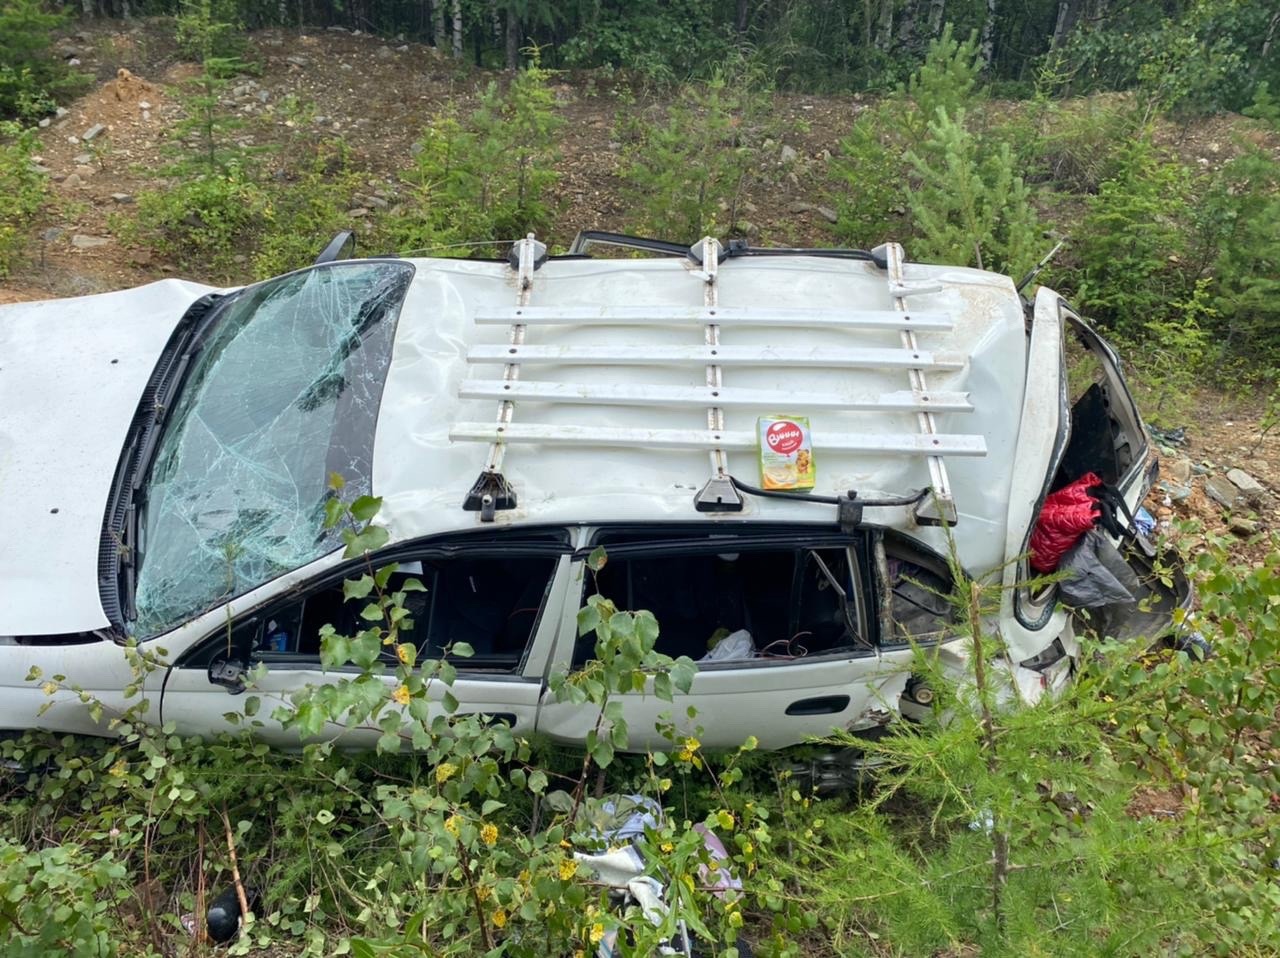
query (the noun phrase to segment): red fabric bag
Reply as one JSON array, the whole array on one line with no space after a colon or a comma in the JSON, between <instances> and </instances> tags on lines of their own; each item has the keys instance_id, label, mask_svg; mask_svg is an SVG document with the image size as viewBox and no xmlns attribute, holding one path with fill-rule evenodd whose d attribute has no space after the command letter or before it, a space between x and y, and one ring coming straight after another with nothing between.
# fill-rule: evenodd
<instances>
[{"instance_id":1,"label":"red fabric bag","mask_svg":"<svg viewBox=\"0 0 1280 958\"><path fill-rule=\"evenodd\" d=\"M1045 574L1055 571L1062 555L1072 548L1083 534L1095 525L1101 513L1097 499L1089 493L1089 489L1102 483L1100 477L1093 473L1087 473L1068 485L1051 493L1046 497L1030 539L1030 564L1035 571Z\"/></svg>"}]
</instances>

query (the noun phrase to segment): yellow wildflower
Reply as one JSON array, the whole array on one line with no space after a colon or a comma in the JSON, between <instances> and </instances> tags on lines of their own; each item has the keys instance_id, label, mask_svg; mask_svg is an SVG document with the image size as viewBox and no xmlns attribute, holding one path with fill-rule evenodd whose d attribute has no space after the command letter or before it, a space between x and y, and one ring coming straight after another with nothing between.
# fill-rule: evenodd
<instances>
[{"instance_id":1,"label":"yellow wildflower","mask_svg":"<svg viewBox=\"0 0 1280 958\"><path fill-rule=\"evenodd\" d=\"M120 778L124 777L128 768L127 763L124 759L120 759L111 766L109 773L112 777Z\"/></svg>"},{"instance_id":2,"label":"yellow wildflower","mask_svg":"<svg viewBox=\"0 0 1280 958\"><path fill-rule=\"evenodd\" d=\"M498 837L498 831L497 827L487 822L481 829L480 836L485 845L492 846L496 844Z\"/></svg>"},{"instance_id":3,"label":"yellow wildflower","mask_svg":"<svg viewBox=\"0 0 1280 958\"><path fill-rule=\"evenodd\" d=\"M498 908L494 913L492 917L492 921L495 927L500 929L506 926L507 920L507 916L504 909Z\"/></svg>"},{"instance_id":4,"label":"yellow wildflower","mask_svg":"<svg viewBox=\"0 0 1280 958\"><path fill-rule=\"evenodd\" d=\"M660 845L660 849L665 853L669 853L673 852L674 848L674 844L670 842L662 842Z\"/></svg>"},{"instance_id":5,"label":"yellow wildflower","mask_svg":"<svg viewBox=\"0 0 1280 958\"><path fill-rule=\"evenodd\" d=\"M404 665L408 665L412 664L413 654L415 651L414 647L405 643L396 646L396 654L400 663Z\"/></svg>"},{"instance_id":6,"label":"yellow wildflower","mask_svg":"<svg viewBox=\"0 0 1280 958\"><path fill-rule=\"evenodd\" d=\"M531 879L531 875L528 869L524 869L518 874L517 879L521 885L528 885Z\"/></svg>"},{"instance_id":7,"label":"yellow wildflower","mask_svg":"<svg viewBox=\"0 0 1280 958\"><path fill-rule=\"evenodd\" d=\"M447 762L443 762L438 765L435 770L435 779L438 784L443 784L457 772L457 767L451 763Z\"/></svg>"},{"instance_id":8,"label":"yellow wildflower","mask_svg":"<svg viewBox=\"0 0 1280 958\"><path fill-rule=\"evenodd\" d=\"M406 685L400 685L392 694L393 701L402 706L408 705L411 697L410 692Z\"/></svg>"},{"instance_id":9,"label":"yellow wildflower","mask_svg":"<svg viewBox=\"0 0 1280 958\"><path fill-rule=\"evenodd\" d=\"M559 865L559 876L561 880L568 881L572 879L577 871L578 865L577 861L571 858L564 858Z\"/></svg>"},{"instance_id":10,"label":"yellow wildflower","mask_svg":"<svg viewBox=\"0 0 1280 958\"><path fill-rule=\"evenodd\" d=\"M604 936L605 931L603 923L595 923L590 930L589 937L592 944L595 944L601 941Z\"/></svg>"},{"instance_id":11,"label":"yellow wildflower","mask_svg":"<svg viewBox=\"0 0 1280 958\"><path fill-rule=\"evenodd\" d=\"M51 696L58 690L58 686L55 682L47 681L41 687L43 694L47 696Z\"/></svg>"},{"instance_id":12,"label":"yellow wildflower","mask_svg":"<svg viewBox=\"0 0 1280 958\"><path fill-rule=\"evenodd\" d=\"M458 815L454 814L445 820L444 827L447 832L455 838L460 835L461 821Z\"/></svg>"}]
</instances>

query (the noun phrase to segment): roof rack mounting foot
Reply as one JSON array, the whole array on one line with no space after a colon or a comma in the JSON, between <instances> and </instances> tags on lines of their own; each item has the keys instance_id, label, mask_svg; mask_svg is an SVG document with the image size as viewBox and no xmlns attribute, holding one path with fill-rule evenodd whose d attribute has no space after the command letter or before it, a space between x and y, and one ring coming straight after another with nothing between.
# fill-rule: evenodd
<instances>
[{"instance_id":1,"label":"roof rack mounting foot","mask_svg":"<svg viewBox=\"0 0 1280 958\"><path fill-rule=\"evenodd\" d=\"M913 518L918 525L925 526L934 526L953 525L957 522L958 516L954 499L950 498L943 498L936 494L926 495L913 508Z\"/></svg>"},{"instance_id":2,"label":"roof rack mounting foot","mask_svg":"<svg viewBox=\"0 0 1280 958\"><path fill-rule=\"evenodd\" d=\"M529 233L527 239L532 241L532 269L536 271L542 267L548 258L548 251L546 245L534 238L534 234ZM508 263L511 269L518 271L520 267L520 258L523 241L515 241L508 253Z\"/></svg>"},{"instance_id":3,"label":"roof rack mounting foot","mask_svg":"<svg viewBox=\"0 0 1280 958\"><path fill-rule=\"evenodd\" d=\"M845 496L839 499L837 507L837 518L842 534L853 534L863 522L863 504L857 501L857 491L849 490Z\"/></svg>"},{"instance_id":4,"label":"roof rack mounting foot","mask_svg":"<svg viewBox=\"0 0 1280 958\"><path fill-rule=\"evenodd\" d=\"M514 509L517 504L517 496L515 490L500 473L485 470L481 473L468 493L463 505L464 511L481 511L481 522L494 522L495 511Z\"/></svg>"},{"instance_id":5,"label":"roof rack mounting foot","mask_svg":"<svg viewBox=\"0 0 1280 958\"><path fill-rule=\"evenodd\" d=\"M744 507L744 500L729 475L716 475L711 478L695 496L695 509L700 512L741 512Z\"/></svg>"}]
</instances>

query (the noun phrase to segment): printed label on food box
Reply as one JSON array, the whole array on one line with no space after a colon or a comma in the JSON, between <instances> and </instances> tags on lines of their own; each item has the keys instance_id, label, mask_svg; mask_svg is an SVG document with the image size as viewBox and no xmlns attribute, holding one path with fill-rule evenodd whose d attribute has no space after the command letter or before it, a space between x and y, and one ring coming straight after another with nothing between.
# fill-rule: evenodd
<instances>
[{"instance_id":1,"label":"printed label on food box","mask_svg":"<svg viewBox=\"0 0 1280 958\"><path fill-rule=\"evenodd\" d=\"M762 484L765 489L812 489L816 484L809 421L806 417L793 417L771 416L758 419L759 444Z\"/></svg>"}]
</instances>

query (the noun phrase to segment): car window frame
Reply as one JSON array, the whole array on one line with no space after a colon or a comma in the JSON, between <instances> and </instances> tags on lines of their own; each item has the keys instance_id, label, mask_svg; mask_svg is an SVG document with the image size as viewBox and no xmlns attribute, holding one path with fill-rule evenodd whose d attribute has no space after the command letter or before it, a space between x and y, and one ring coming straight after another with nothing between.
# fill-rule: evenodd
<instances>
[{"instance_id":1,"label":"car window frame","mask_svg":"<svg viewBox=\"0 0 1280 958\"><path fill-rule=\"evenodd\" d=\"M172 668L207 668L203 660L230 633L256 621L261 623L283 609L287 609L312 596L337 587L347 580L391 563L437 559L519 555L552 560L541 604L517 667L507 672L467 668L463 658L449 659L461 676L473 676L487 680L543 678L545 667L530 675L531 653L545 628L559 613L553 598L562 563L557 561L573 552L571 531L558 527L537 527L513 531L502 536L452 535L399 543L370 556L346 559L316 575L233 615L190 643L173 662ZM245 666L261 662L273 669L316 670L320 665L320 654L296 652L258 652ZM345 672L359 671L359 667L349 664L337 670Z\"/></svg>"}]
</instances>

